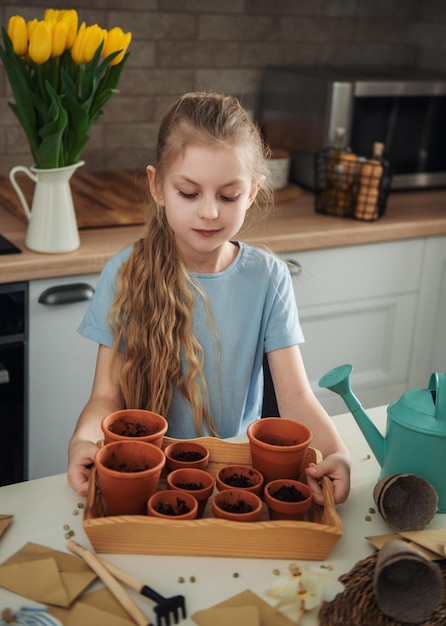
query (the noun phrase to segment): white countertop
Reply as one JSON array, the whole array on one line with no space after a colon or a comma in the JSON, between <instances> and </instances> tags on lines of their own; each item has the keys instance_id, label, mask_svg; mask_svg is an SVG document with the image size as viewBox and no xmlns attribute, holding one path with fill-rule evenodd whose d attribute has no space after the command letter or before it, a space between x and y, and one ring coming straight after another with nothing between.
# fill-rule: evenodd
<instances>
[{"instance_id":1,"label":"white countertop","mask_svg":"<svg viewBox=\"0 0 446 626\"><path fill-rule=\"evenodd\" d=\"M285 575L292 560L250 559L132 555L101 555L166 596L181 594L185 596L188 616L198 610L206 608L248 589L267 601L264 592L278 580L272 571L278 569ZM82 527L82 510L76 516L72 513L83 500L67 486L65 474L49 477L0 488L0 514L14 514L14 519L0 541L0 563L29 541L67 552L64 525L68 525L75 533L73 540L92 549ZM375 507L372 492L379 475L379 467L351 414L347 413L332 418L352 454L352 487L348 502L337 507L343 523L344 534L327 559L323 562L315 561L311 563L331 565L336 577L350 570L355 563L373 553L373 547L366 541L365 536L385 534L392 532L378 513L370 514L368 508ZM7 606L16 609L33 603L0 587L0 611ZM380 430L384 433L386 418L386 407L378 407L367 411ZM155 624L155 617L151 610L152 602L133 592L128 592ZM301 626L313 626L317 624L317 609L305 615ZM437 515L428 528L437 528L446 526L446 515ZM179 623L185 626L197 626L189 617ZM178 577L184 577L185 583L178 582ZM293 619L293 611L286 614ZM190 577L195 577L196 582L190 582ZM365 520L368 515L372 521Z\"/></svg>"}]
</instances>

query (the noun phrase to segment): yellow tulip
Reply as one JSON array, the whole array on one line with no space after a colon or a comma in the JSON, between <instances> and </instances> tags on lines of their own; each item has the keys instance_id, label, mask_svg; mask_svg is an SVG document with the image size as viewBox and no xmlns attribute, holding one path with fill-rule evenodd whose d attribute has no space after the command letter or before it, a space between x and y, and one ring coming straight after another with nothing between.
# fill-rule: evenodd
<instances>
[{"instance_id":1,"label":"yellow tulip","mask_svg":"<svg viewBox=\"0 0 446 626\"><path fill-rule=\"evenodd\" d=\"M94 54L101 43L106 37L107 32L96 24L88 27L86 27L85 23L82 23L72 49L72 57L76 64L88 63L93 59Z\"/></svg>"},{"instance_id":2,"label":"yellow tulip","mask_svg":"<svg viewBox=\"0 0 446 626\"><path fill-rule=\"evenodd\" d=\"M52 45L50 29L45 21L39 21L35 27L33 28L29 43L29 48L28 52L31 59L33 61L37 64L44 64L51 56Z\"/></svg>"},{"instance_id":3,"label":"yellow tulip","mask_svg":"<svg viewBox=\"0 0 446 626\"><path fill-rule=\"evenodd\" d=\"M8 24L8 28L7 32L12 42L14 51L17 56L24 56L28 49L28 35L26 23L23 17L17 15L11 17Z\"/></svg>"},{"instance_id":4,"label":"yellow tulip","mask_svg":"<svg viewBox=\"0 0 446 626\"><path fill-rule=\"evenodd\" d=\"M132 36L130 32L124 33L120 27L114 27L108 32L102 54L103 54L104 58L117 51L121 51L112 61L110 65L116 65L121 62L130 43Z\"/></svg>"},{"instance_id":5,"label":"yellow tulip","mask_svg":"<svg viewBox=\"0 0 446 626\"><path fill-rule=\"evenodd\" d=\"M65 10L61 11L63 21L67 24L68 28L67 47L68 49L72 47L76 38L77 31L78 25L78 16L77 11L73 9L74 10Z\"/></svg>"},{"instance_id":6,"label":"yellow tulip","mask_svg":"<svg viewBox=\"0 0 446 626\"><path fill-rule=\"evenodd\" d=\"M33 34L38 23L38 21L36 18L27 22L28 42L31 38L32 34Z\"/></svg>"},{"instance_id":7,"label":"yellow tulip","mask_svg":"<svg viewBox=\"0 0 446 626\"><path fill-rule=\"evenodd\" d=\"M54 26L61 23L65 23L68 29L68 32L66 44L66 48L69 49L73 46L76 37L78 24L78 15L76 10L62 10L46 9L44 16L44 21Z\"/></svg>"},{"instance_id":8,"label":"yellow tulip","mask_svg":"<svg viewBox=\"0 0 446 626\"><path fill-rule=\"evenodd\" d=\"M51 55L53 58L60 57L67 48L67 42L68 38L69 28L67 23L63 21L60 21L55 23L52 27L51 31L52 37L52 51Z\"/></svg>"}]
</instances>

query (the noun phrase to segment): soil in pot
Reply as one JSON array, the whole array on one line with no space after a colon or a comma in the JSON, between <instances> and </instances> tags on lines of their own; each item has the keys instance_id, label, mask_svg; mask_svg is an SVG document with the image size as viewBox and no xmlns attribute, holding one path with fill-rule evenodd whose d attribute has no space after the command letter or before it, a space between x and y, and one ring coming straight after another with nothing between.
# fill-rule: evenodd
<instances>
[{"instance_id":1,"label":"soil in pot","mask_svg":"<svg viewBox=\"0 0 446 626\"><path fill-rule=\"evenodd\" d=\"M229 489L241 489L255 493L261 496L264 482L263 476L260 472L249 465L238 464L232 464L221 468L217 474L216 479L217 488L220 492Z\"/></svg>"},{"instance_id":2,"label":"soil in pot","mask_svg":"<svg viewBox=\"0 0 446 626\"><path fill-rule=\"evenodd\" d=\"M145 437L156 433L160 430L159 426L155 424L150 426L137 422L128 421L125 417L119 417L114 423L109 426L110 431L116 434L127 437Z\"/></svg>"},{"instance_id":3,"label":"soil in pot","mask_svg":"<svg viewBox=\"0 0 446 626\"><path fill-rule=\"evenodd\" d=\"M222 501L219 502L219 507L225 511L232 513L241 514L248 513L252 511L254 508L243 500L238 500L237 502L233 503Z\"/></svg>"},{"instance_id":4,"label":"soil in pot","mask_svg":"<svg viewBox=\"0 0 446 626\"><path fill-rule=\"evenodd\" d=\"M161 501L156 504L154 508L159 513L163 515L175 516L187 514L191 509L182 498L176 497L176 503L165 502Z\"/></svg>"},{"instance_id":5,"label":"soil in pot","mask_svg":"<svg viewBox=\"0 0 446 626\"><path fill-rule=\"evenodd\" d=\"M146 441L161 448L164 436L167 431L168 425L167 421L163 416L151 411L140 409L123 409L114 412L102 418L101 427L106 445L113 441L134 440Z\"/></svg>"},{"instance_id":6,"label":"soil in pot","mask_svg":"<svg viewBox=\"0 0 446 626\"><path fill-rule=\"evenodd\" d=\"M212 510L215 517L241 522L256 522L260 515L262 506L262 500L255 494L251 492L238 489L230 489L219 492L212 500Z\"/></svg>"},{"instance_id":7,"label":"soil in pot","mask_svg":"<svg viewBox=\"0 0 446 626\"><path fill-rule=\"evenodd\" d=\"M125 460L120 458L112 453L109 458L104 464L104 468L105 467L111 470L119 472L132 473L141 472L150 469L150 465L146 463L137 463Z\"/></svg>"},{"instance_id":8,"label":"soil in pot","mask_svg":"<svg viewBox=\"0 0 446 626\"><path fill-rule=\"evenodd\" d=\"M197 491L203 489L204 487L202 483L190 483L179 482L175 483L176 488L180 489L187 490Z\"/></svg>"},{"instance_id":9,"label":"soil in pot","mask_svg":"<svg viewBox=\"0 0 446 626\"><path fill-rule=\"evenodd\" d=\"M180 520L194 519L197 515L198 507L198 503L195 497L188 492L177 490L162 490L152 495L147 502L147 511L148 515L162 518Z\"/></svg>"},{"instance_id":10,"label":"soil in pot","mask_svg":"<svg viewBox=\"0 0 446 626\"><path fill-rule=\"evenodd\" d=\"M293 485L283 485L275 491L270 492L272 497L278 500L285 502L300 502L306 499L307 496L305 495Z\"/></svg>"},{"instance_id":11,"label":"soil in pot","mask_svg":"<svg viewBox=\"0 0 446 626\"><path fill-rule=\"evenodd\" d=\"M202 469L206 467L209 461L209 452L206 447L196 442L184 440L186 441L177 441L170 444L165 448L166 462L167 467L170 471L181 468L192 467Z\"/></svg>"},{"instance_id":12,"label":"soil in pot","mask_svg":"<svg viewBox=\"0 0 446 626\"><path fill-rule=\"evenodd\" d=\"M201 460L204 458L204 454L199 452L190 450L185 450L187 451L182 451L172 454L172 458L178 461L183 462L193 462Z\"/></svg>"}]
</instances>

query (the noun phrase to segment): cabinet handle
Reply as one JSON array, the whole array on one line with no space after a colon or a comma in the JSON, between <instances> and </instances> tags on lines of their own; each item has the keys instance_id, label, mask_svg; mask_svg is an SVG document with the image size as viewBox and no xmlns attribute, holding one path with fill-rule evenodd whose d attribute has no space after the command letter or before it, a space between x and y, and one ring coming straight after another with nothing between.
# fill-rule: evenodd
<instances>
[{"instance_id":1,"label":"cabinet handle","mask_svg":"<svg viewBox=\"0 0 446 626\"><path fill-rule=\"evenodd\" d=\"M94 294L94 288L90 285L86 283L74 283L69 285L63 285L47 288L39 297L38 302L45 305L54 306L69 304L91 300Z\"/></svg>"},{"instance_id":2,"label":"cabinet handle","mask_svg":"<svg viewBox=\"0 0 446 626\"><path fill-rule=\"evenodd\" d=\"M9 372L6 368L3 363L0 362L0 384L6 384L10 382L9 373Z\"/></svg>"},{"instance_id":3,"label":"cabinet handle","mask_svg":"<svg viewBox=\"0 0 446 626\"><path fill-rule=\"evenodd\" d=\"M289 271L291 275L291 276L295 277L299 276L302 272L302 267L299 262L296 261L292 259L285 259L285 261L288 266Z\"/></svg>"}]
</instances>

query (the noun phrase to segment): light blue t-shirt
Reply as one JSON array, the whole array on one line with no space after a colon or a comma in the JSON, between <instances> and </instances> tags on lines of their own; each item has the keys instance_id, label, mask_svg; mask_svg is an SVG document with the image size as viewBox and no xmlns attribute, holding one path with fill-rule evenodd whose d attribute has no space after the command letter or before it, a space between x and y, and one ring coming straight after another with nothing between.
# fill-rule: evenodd
<instances>
[{"instance_id":1,"label":"light blue t-shirt","mask_svg":"<svg viewBox=\"0 0 446 626\"><path fill-rule=\"evenodd\" d=\"M297 310L290 274L285 263L277 257L263 250L240 242L237 256L233 263L222 272L211 274L193 274L207 295L213 317L213 322L208 319L207 309L201 297L196 296L193 323L193 332L203 348L205 355L204 372L208 388L212 416L220 437L225 438L245 433L247 426L261 415L263 392L263 380L262 365L264 353L297 344L304 341ZM107 318L115 293L117 275L122 265L131 253L132 247L128 247L111 258L105 266L98 283L95 294L84 319L79 328L80 334L108 347L112 347L113 339ZM177 438L193 438L197 436L194 429L191 407L179 391L175 390L171 407L166 417L169 423L168 435ZM215 343L215 328L219 338L219 347Z\"/></svg>"}]
</instances>

